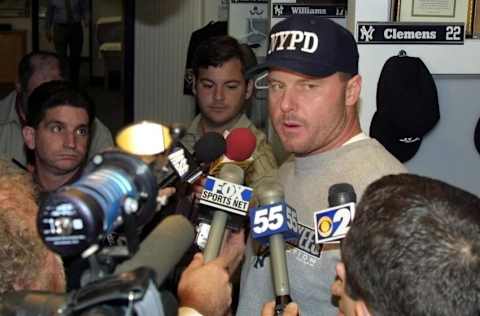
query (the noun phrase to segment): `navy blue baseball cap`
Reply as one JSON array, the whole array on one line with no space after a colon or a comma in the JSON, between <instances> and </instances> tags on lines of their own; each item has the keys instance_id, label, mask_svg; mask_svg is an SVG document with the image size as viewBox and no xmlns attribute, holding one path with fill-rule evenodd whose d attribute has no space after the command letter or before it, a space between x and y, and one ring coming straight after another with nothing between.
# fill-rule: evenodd
<instances>
[{"instance_id":1,"label":"navy blue baseball cap","mask_svg":"<svg viewBox=\"0 0 480 316\"><path fill-rule=\"evenodd\" d=\"M271 30L269 38L269 46L266 57L265 62L255 67L246 74L250 78L255 75L271 68L280 68L315 77L324 77L339 72L358 74L358 62L359 56L356 42L352 34L346 29L337 23L327 18L311 15L294 15L276 24Z\"/></svg>"},{"instance_id":2,"label":"navy blue baseball cap","mask_svg":"<svg viewBox=\"0 0 480 316\"><path fill-rule=\"evenodd\" d=\"M370 129L370 136L376 139L393 155L402 162L410 160L418 151L423 139L435 126L440 118L440 112L437 91L433 76L420 58L407 56L392 56L385 62L380 75L377 87L377 110L372 119Z\"/></svg>"}]
</instances>

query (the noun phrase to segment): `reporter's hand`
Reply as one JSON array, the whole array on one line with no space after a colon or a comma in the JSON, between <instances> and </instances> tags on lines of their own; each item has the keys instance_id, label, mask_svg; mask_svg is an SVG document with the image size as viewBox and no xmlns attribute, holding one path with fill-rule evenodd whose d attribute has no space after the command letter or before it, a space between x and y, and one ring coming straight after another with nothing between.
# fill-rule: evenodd
<instances>
[{"instance_id":1,"label":"reporter's hand","mask_svg":"<svg viewBox=\"0 0 480 316\"><path fill-rule=\"evenodd\" d=\"M201 176L197 181L193 183L191 187L192 193L192 198L197 204L199 200L200 200L202 191L203 191L206 180L206 178L205 176Z\"/></svg>"},{"instance_id":2,"label":"reporter's hand","mask_svg":"<svg viewBox=\"0 0 480 316\"><path fill-rule=\"evenodd\" d=\"M157 204L156 211L160 211L161 208L167 204L169 198L176 192L176 188L174 187L165 187L167 188L160 189L157 194L156 200Z\"/></svg>"},{"instance_id":3,"label":"reporter's hand","mask_svg":"<svg viewBox=\"0 0 480 316\"><path fill-rule=\"evenodd\" d=\"M197 253L188 267L184 271L181 276L178 287L177 292L179 299L179 307L183 306L193 308L203 315L222 316L229 308L231 304L232 288L226 268L228 264L224 257L219 257L205 264L203 254Z\"/></svg>"},{"instance_id":4,"label":"reporter's hand","mask_svg":"<svg viewBox=\"0 0 480 316\"><path fill-rule=\"evenodd\" d=\"M234 273L238 266L242 261L246 246L245 243L245 237L244 228L236 232L227 229L224 240L222 248L220 252L219 257L223 257L226 264L226 268L230 275Z\"/></svg>"},{"instance_id":5,"label":"reporter's hand","mask_svg":"<svg viewBox=\"0 0 480 316\"><path fill-rule=\"evenodd\" d=\"M284 308L283 316L298 316L299 314L299 309L297 304L293 302L292 302L287 305L285 309ZM262 309L262 313L261 316L275 316L275 304L274 300L269 302L265 303Z\"/></svg>"}]
</instances>

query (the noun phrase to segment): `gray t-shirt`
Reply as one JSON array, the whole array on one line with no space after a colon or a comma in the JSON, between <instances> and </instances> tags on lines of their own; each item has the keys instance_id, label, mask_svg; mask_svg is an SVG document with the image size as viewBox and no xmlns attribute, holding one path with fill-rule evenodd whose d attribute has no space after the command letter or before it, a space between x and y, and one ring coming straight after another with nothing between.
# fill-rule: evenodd
<instances>
[{"instance_id":1,"label":"gray t-shirt","mask_svg":"<svg viewBox=\"0 0 480 316\"><path fill-rule=\"evenodd\" d=\"M299 240L292 243L288 242L287 253L287 260L291 298L299 304L302 315L336 315L337 307L332 304L332 298L330 292L330 286L335 277L335 265L340 259L339 246L330 244L323 246L315 244L315 240L313 228L313 212L328 208L328 190L331 185L343 182L349 183L354 187L358 200L370 183L385 175L406 172L406 168L380 145L376 140L368 138L348 144L336 149L320 154L299 158L285 162L279 170L279 177L284 189L286 202L296 210L300 228ZM242 271L239 306L236 314L241 316L258 315L264 303L274 299L269 256L264 256L265 251L255 246L256 243L249 240L247 245L246 258Z\"/></svg>"}]
</instances>

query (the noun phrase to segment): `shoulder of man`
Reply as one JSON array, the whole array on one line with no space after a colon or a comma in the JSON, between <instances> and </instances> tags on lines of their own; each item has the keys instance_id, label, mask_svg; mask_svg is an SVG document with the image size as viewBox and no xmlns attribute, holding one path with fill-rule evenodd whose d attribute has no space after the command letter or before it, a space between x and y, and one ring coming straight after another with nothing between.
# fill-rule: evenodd
<instances>
[{"instance_id":1,"label":"shoulder of man","mask_svg":"<svg viewBox=\"0 0 480 316\"><path fill-rule=\"evenodd\" d=\"M109 129L97 118L95 118L92 128L92 134L91 142L89 150L89 158L95 154L113 146L114 145L112 135Z\"/></svg>"},{"instance_id":2,"label":"shoulder of man","mask_svg":"<svg viewBox=\"0 0 480 316\"><path fill-rule=\"evenodd\" d=\"M15 109L15 105L17 96L17 94L15 90L11 91L7 96L0 100L0 124L6 123L15 120L19 121L18 120L18 116Z\"/></svg>"}]
</instances>

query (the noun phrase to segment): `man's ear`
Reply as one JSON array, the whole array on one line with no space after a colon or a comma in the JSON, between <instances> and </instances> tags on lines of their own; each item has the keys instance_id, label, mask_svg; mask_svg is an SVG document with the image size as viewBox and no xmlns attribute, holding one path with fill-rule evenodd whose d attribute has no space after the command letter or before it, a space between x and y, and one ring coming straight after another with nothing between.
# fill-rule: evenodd
<instances>
[{"instance_id":1,"label":"man's ear","mask_svg":"<svg viewBox=\"0 0 480 316\"><path fill-rule=\"evenodd\" d=\"M345 266L343 262L339 262L338 264L337 262L336 268L337 280L334 282L338 282L335 286L341 287L340 291L346 291L346 281L347 283L346 276L346 271ZM372 315L368 309L365 302L361 299L357 300L353 300L354 304L354 310L355 316L372 316Z\"/></svg>"},{"instance_id":2,"label":"man's ear","mask_svg":"<svg viewBox=\"0 0 480 316\"><path fill-rule=\"evenodd\" d=\"M254 84L253 80L248 80L246 88L246 93L245 100L251 99L250 98L252 95L254 89L252 88L254 88Z\"/></svg>"},{"instance_id":3,"label":"man's ear","mask_svg":"<svg viewBox=\"0 0 480 316\"><path fill-rule=\"evenodd\" d=\"M356 105L360 97L361 87L362 83L362 79L360 75L358 74L353 77L349 79L346 86L345 94L345 102L347 106L351 106Z\"/></svg>"},{"instance_id":4,"label":"man's ear","mask_svg":"<svg viewBox=\"0 0 480 316\"><path fill-rule=\"evenodd\" d=\"M25 144L30 150L34 150L35 148L35 129L29 126L25 126L24 128L23 126L22 132Z\"/></svg>"}]
</instances>

